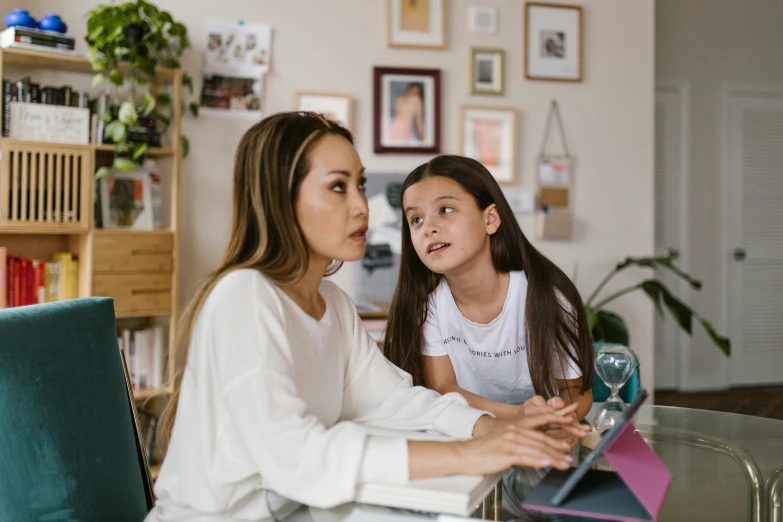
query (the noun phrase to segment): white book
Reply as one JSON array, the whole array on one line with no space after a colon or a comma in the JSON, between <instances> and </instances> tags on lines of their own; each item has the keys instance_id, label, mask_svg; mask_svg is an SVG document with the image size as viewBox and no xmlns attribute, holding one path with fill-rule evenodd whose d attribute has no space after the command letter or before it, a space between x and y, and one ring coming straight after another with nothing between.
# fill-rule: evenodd
<instances>
[{"instance_id":1,"label":"white book","mask_svg":"<svg viewBox=\"0 0 783 522\"><path fill-rule=\"evenodd\" d=\"M395 485L371 483L364 483L357 486L355 502L427 512L464 516L470 516L490 493L503 476L503 472L494 474L477 476L457 475L435 478L414 480L402 485ZM367 426L368 431L374 435L403 437L409 440L438 440L445 441L454 440L436 434L421 432L414 432Z\"/></svg>"}]
</instances>

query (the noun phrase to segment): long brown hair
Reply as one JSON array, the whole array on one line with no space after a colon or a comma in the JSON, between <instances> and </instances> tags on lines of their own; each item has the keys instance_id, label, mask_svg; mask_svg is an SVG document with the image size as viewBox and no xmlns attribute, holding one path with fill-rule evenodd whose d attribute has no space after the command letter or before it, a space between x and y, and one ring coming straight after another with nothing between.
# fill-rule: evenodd
<instances>
[{"instance_id":1,"label":"long brown hair","mask_svg":"<svg viewBox=\"0 0 783 522\"><path fill-rule=\"evenodd\" d=\"M407 189L426 178L440 176L453 180L472 196L479 209L484 210L495 203L501 222L500 227L490 238L491 257L495 270L500 273L524 270L528 283L525 310L527 358L534 389L537 394L547 397L558 395L554 373L555 362L565 368L568 358L582 371L581 395L591 388L593 377L593 345L585 309L579 293L570 279L530 243L523 233L502 191L494 178L483 165L473 159L450 155L441 155L420 166L408 175L401 188L401 201ZM428 312L428 299L442 277L426 267L413 248L409 224L403 218L402 233L403 238L398 283L391 305L384 345L385 355L396 365L411 374L415 385L425 385L422 350L424 325Z\"/></svg>"},{"instance_id":2,"label":"long brown hair","mask_svg":"<svg viewBox=\"0 0 783 522\"><path fill-rule=\"evenodd\" d=\"M160 418L158 429L158 440L165 447L170 439L176 415L183 372L195 323L204 301L220 279L231 271L243 268L255 268L280 286L292 285L300 281L307 271L309 260L308 248L297 221L294 208L299 186L310 168L308 159L309 151L320 139L329 134L341 136L353 143L352 134L340 125L313 113L288 112L272 115L254 125L241 138L235 156L233 191L233 212L232 229L228 245L218 268L207 276L183 312L177 330L171 355L175 372L169 379L172 394ZM326 275L334 274L342 263L332 263Z\"/></svg>"}]
</instances>

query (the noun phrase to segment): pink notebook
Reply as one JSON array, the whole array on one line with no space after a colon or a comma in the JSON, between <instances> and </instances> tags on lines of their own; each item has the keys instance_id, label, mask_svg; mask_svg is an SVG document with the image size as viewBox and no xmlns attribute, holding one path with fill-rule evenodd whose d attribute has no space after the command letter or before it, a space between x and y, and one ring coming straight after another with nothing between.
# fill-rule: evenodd
<instances>
[{"instance_id":1,"label":"pink notebook","mask_svg":"<svg viewBox=\"0 0 783 522\"><path fill-rule=\"evenodd\" d=\"M672 478L671 473L650 447L636 431L631 420L641 404L647 397L647 393L643 391L613 428L605 433L601 441L585 459L579 467L567 471L551 470L534 489L522 505L526 510L620 521L656 521ZM602 453L616 471L612 472L590 469L594 462Z\"/></svg>"}]
</instances>

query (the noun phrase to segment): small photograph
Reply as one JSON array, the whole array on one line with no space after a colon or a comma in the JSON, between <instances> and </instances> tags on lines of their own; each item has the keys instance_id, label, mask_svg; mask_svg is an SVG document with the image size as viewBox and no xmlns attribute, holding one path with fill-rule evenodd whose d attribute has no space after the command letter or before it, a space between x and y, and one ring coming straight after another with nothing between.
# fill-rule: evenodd
<instances>
[{"instance_id":1,"label":"small photograph","mask_svg":"<svg viewBox=\"0 0 783 522\"><path fill-rule=\"evenodd\" d=\"M536 2L526 2L524 17L524 77L529 80L575 82L581 82L583 75L583 54L582 7L577 5L547 4Z\"/></svg>"},{"instance_id":2,"label":"small photograph","mask_svg":"<svg viewBox=\"0 0 783 522\"><path fill-rule=\"evenodd\" d=\"M516 111L512 108L464 106L462 110L461 155L475 159L484 165L500 184L513 184L516 180L516 159L517 155L516 130Z\"/></svg>"},{"instance_id":3,"label":"small photograph","mask_svg":"<svg viewBox=\"0 0 783 522\"><path fill-rule=\"evenodd\" d=\"M501 49L487 49L471 48L471 57L470 94L493 94L498 95L503 93L504 71L504 51Z\"/></svg>"},{"instance_id":4,"label":"small photograph","mask_svg":"<svg viewBox=\"0 0 783 522\"><path fill-rule=\"evenodd\" d=\"M565 32L545 30L541 32L541 56L548 58L556 58L560 59L565 58L566 54L565 42L566 36Z\"/></svg>"},{"instance_id":5,"label":"small photograph","mask_svg":"<svg viewBox=\"0 0 783 522\"><path fill-rule=\"evenodd\" d=\"M446 17L447 4L446 0L387 0L387 45L392 48L397 47L419 49L446 49Z\"/></svg>"},{"instance_id":6,"label":"small photograph","mask_svg":"<svg viewBox=\"0 0 783 522\"><path fill-rule=\"evenodd\" d=\"M440 127L439 123L440 107L440 74L439 70L418 69L382 68L376 67L374 71L375 110L374 117L375 152L439 152L440 144Z\"/></svg>"},{"instance_id":7,"label":"small photograph","mask_svg":"<svg viewBox=\"0 0 783 522\"><path fill-rule=\"evenodd\" d=\"M236 111L260 111L260 83L258 79L250 78L238 78L215 75L205 74L203 80L203 85L200 106L209 109L220 109Z\"/></svg>"},{"instance_id":8,"label":"small photograph","mask_svg":"<svg viewBox=\"0 0 783 522\"><path fill-rule=\"evenodd\" d=\"M100 217L103 228L112 229L148 230L154 229L154 210L152 200L152 180L148 171L137 171L135 172L116 172L99 180L100 198Z\"/></svg>"},{"instance_id":9,"label":"small photograph","mask_svg":"<svg viewBox=\"0 0 783 522\"><path fill-rule=\"evenodd\" d=\"M351 99L349 95L326 93L298 92L295 96L295 104L296 110L301 111L314 112L322 115L327 119L338 122L351 131L352 122L351 109Z\"/></svg>"}]
</instances>

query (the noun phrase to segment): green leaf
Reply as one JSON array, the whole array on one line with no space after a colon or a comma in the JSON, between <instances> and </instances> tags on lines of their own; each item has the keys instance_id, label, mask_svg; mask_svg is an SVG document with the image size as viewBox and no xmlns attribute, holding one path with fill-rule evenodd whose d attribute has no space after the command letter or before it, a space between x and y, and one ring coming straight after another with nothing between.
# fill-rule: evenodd
<instances>
[{"instance_id":1,"label":"green leaf","mask_svg":"<svg viewBox=\"0 0 783 522\"><path fill-rule=\"evenodd\" d=\"M185 26L181 23L177 22L177 23L172 24L169 30L169 34L173 36L182 36L187 34L187 30Z\"/></svg>"},{"instance_id":2,"label":"green leaf","mask_svg":"<svg viewBox=\"0 0 783 522\"><path fill-rule=\"evenodd\" d=\"M667 269L686 281L695 289L699 290L702 286L701 281L695 279L677 267L669 257L646 257L638 258L628 257L622 262L615 267L618 271L632 265L640 267L656 269L658 267L662 267Z\"/></svg>"},{"instance_id":3,"label":"green leaf","mask_svg":"<svg viewBox=\"0 0 783 522\"><path fill-rule=\"evenodd\" d=\"M169 94L165 93L161 93L156 96L156 101L158 106L166 106L170 104L171 102L171 98Z\"/></svg>"},{"instance_id":4,"label":"green leaf","mask_svg":"<svg viewBox=\"0 0 783 522\"><path fill-rule=\"evenodd\" d=\"M108 66L108 61L105 59L100 58L102 59L97 59L91 63L93 71L101 71L107 68Z\"/></svg>"},{"instance_id":5,"label":"green leaf","mask_svg":"<svg viewBox=\"0 0 783 522\"><path fill-rule=\"evenodd\" d=\"M656 285L657 281L652 282L648 281L644 281L639 285L645 292L653 301L659 314L663 317L664 316L664 312L661 301L661 292L660 288L657 284Z\"/></svg>"},{"instance_id":6,"label":"green leaf","mask_svg":"<svg viewBox=\"0 0 783 522\"><path fill-rule=\"evenodd\" d=\"M185 73L183 73L182 82L183 87L184 87L188 88L190 96L191 95L193 95L193 89L194 91L193 83L193 79L189 74Z\"/></svg>"},{"instance_id":7,"label":"green leaf","mask_svg":"<svg viewBox=\"0 0 783 522\"><path fill-rule=\"evenodd\" d=\"M199 115L199 106L196 102L192 102L189 104L189 108L191 113L194 117L198 117Z\"/></svg>"},{"instance_id":8,"label":"green leaf","mask_svg":"<svg viewBox=\"0 0 783 522\"><path fill-rule=\"evenodd\" d=\"M123 35L123 26L121 25L116 27L112 33L111 38L115 39Z\"/></svg>"},{"instance_id":9,"label":"green leaf","mask_svg":"<svg viewBox=\"0 0 783 522\"><path fill-rule=\"evenodd\" d=\"M173 21L172 17L170 13L164 10L159 12L159 18L162 22L167 23L173 23Z\"/></svg>"},{"instance_id":10,"label":"green leaf","mask_svg":"<svg viewBox=\"0 0 783 522\"><path fill-rule=\"evenodd\" d=\"M95 61L98 57L98 52L95 46L89 46L85 55L85 56L91 63Z\"/></svg>"},{"instance_id":11,"label":"green leaf","mask_svg":"<svg viewBox=\"0 0 783 522\"><path fill-rule=\"evenodd\" d=\"M131 126L135 124L138 120L138 114L134 105L131 101L127 100L122 103L119 111L118 118L121 123L127 126Z\"/></svg>"},{"instance_id":12,"label":"green leaf","mask_svg":"<svg viewBox=\"0 0 783 522\"><path fill-rule=\"evenodd\" d=\"M130 53L130 49L126 47L116 47L114 51L115 56L119 58L127 55Z\"/></svg>"},{"instance_id":13,"label":"green leaf","mask_svg":"<svg viewBox=\"0 0 783 522\"><path fill-rule=\"evenodd\" d=\"M88 40L93 41L97 40L104 32L105 30L105 26L103 25L99 25L93 32L89 34L88 39Z\"/></svg>"},{"instance_id":14,"label":"green leaf","mask_svg":"<svg viewBox=\"0 0 783 522\"><path fill-rule=\"evenodd\" d=\"M595 323L592 329L592 334L594 342L605 342L621 344L625 346L629 346L629 334L627 326L622 317L615 313L604 310L599 310L595 315Z\"/></svg>"},{"instance_id":15,"label":"green leaf","mask_svg":"<svg viewBox=\"0 0 783 522\"><path fill-rule=\"evenodd\" d=\"M101 118L102 122L107 124L111 122L113 118L111 111L105 111L101 116Z\"/></svg>"},{"instance_id":16,"label":"green leaf","mask_svg":"<svg viewBox=\"0 0 783 522\"><path fill-rule=\"evenodd\" d=\"M180 67L180 63L177 59L173 58L167 58L164 63L165 67L173 69L179 68Z\"/></svg>"},{"instance_id":17,"label":"green leaf","mask_svg":"<svg viewBox=\"0 0 783 522\"><path fill-rule=\"evenodd\" d=\"M182 154L183 159L189 155L190 148L190 144L189 139L185 136L181 136Z\"/></svg>"},{"instance_id":18,"label":"green leaf","mask_svg":"<svg viewBox=\"0 0 783 522\"><path fill-rule=\"evenodd\" d=\"M133 171L137 169L137 164L126 158L118 157L114 159L113 165L113 169L124 172L129 172Z\"/></svg>"},{"instance_id":19,"label":"green leaf","mask_svg":"<svg viewBox=\"0 0 783 522\"><path fill-rule=\"evenodd\" d=\"M92 83L92 87L94 88L101 84L103 82L104 78L103 74L101 73L97 73L93 78Z\"/></svg>"},{"instance_id":20,"label":"green leaf","mask_svg":"<svg viewBox=\"0 0 783 522\"><path fill-rule=\"evenodd\" d=\"M115 68L109 73L109 79L115 84L121 87L124 81L124 78L122 74L119 70Z\"/></svg>"},{"instance_id":21,"label":"green leaf","mask_svg":"<svg viewBox=\"0 0 783 522\"><path fill-rule=\"evenodd\" d=\"M711 323L710 323L703 318L699 316L699 320L705 329L712 340L723 352L727 357L731 355L731 343L729 338L721 336L717 333Z\"/></svg>"},{"instance_id":22,"label":"green leaf","mask_svg":"<svg viewBox=\"0 0 783 522\"><path fill-rule=\"evenodd\" d=\"M140 159L148 150L150 146L146 143L142 143L135 149L132 155L132 159L136 160Z\"/></svg>"},{"instance_id":23,"label":"green leaf","mask_svg":"<svg viewBox=\"0 0 783 522\"><path fill-rule=\"evenodd\" d=\"M107 125L105 129L105 134L111 137L112 141L116 143L122 142L127 136L127 127L122 123L120 121L114 120Z\"/></svg>"},{"instance_id":24,"label":"green leaf","mask_svg":"<svg viewBox=\"0 0 783 522\"><path fill-rule=\"evenodd\" d=\"M142 102L144 106L143 114L145 117L150 115L155 109L156 105L156 99L149 92L143 97Z\"/></svg>"},{"instance_id":25,"label":"green leaf","mask_svg":"<svg viewBox=\"0 0 783 522\"><path fill-rule=\"evenodd\" d=\"M102 178L110 174L111 172L111 168L106 166L103 166L98 169L95 174L95 179L97 180Z\"/></svg>"}]
</instances>

